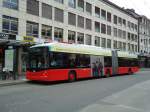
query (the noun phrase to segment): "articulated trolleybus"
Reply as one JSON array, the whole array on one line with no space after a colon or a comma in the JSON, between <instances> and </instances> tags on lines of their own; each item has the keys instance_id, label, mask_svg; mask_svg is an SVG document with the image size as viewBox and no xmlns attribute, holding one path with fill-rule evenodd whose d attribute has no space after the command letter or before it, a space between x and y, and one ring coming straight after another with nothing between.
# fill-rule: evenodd
<instances>
[{"instance_id":1,"label":"articulated trolleybus","mask_svg":"<svg viewBox=\"0 0 150 112\"><path fill-rule=\"evenodd\" d=\"M133 74L139 70L137 56L136 54L132 54L128 52L124 52L116 50L105 49L98 47L94 46L82 45L75 44L59 43L46 43L48 44L44 44L36 45L30 48L29 53L29 61L27 65L27 70L26 77L28 80L37 81L58 81L65 80L74 81L78 79L88 78L99 77L107 77L115 75L129 74Z\"/></svg>"}]
</instances>

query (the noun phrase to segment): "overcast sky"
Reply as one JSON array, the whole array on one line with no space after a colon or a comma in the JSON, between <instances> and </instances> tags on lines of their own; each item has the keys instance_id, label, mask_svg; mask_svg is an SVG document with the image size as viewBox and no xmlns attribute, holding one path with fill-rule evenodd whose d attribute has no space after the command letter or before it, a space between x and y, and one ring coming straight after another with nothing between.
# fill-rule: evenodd
<instances>
[{"instance_id":1,"label":"overcast sky","mask_svg":"<svg viewBox=\"0 0 150 112\"><path fill-rule=\"evenodd\" d=\"M130 8L136 9L135 10L138 14L148 16L146 17L150 18L150 0L109 0L112 2L116 4L121 7Z\"/></svg>"}]
</instances>

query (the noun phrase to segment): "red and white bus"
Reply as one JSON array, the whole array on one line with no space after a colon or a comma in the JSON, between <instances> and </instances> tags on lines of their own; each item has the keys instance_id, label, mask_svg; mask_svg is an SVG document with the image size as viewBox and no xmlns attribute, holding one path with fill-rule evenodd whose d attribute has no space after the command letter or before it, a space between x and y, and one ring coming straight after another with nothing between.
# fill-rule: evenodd
<instances>
[{"instance_id":1,"label":"red and white bus","mask_svg":"<svg viewBox=\"0 0 150 112\"><path fill-rule=\"evenodd\" d=\"M46 43L48 44L44 44L36 45L30 48L29 53L29 61L27 65L27 68L26 77L28 80L39 81L56 81L65 80L74 81L78 79L86 78L101 77L107 77L115 75L128 74L132 74L138 71L139 70L137 56L136 54L132 54L128 52L124 52L116 50L105 49L100 47L85 45L72 44L62 43Z\"/></svg>"}]
</instances>

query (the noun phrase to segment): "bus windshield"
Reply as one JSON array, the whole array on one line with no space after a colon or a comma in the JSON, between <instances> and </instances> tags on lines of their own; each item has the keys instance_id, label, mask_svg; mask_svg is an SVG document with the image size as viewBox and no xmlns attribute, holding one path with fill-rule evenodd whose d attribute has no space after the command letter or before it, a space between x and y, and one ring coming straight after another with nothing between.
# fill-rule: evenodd
<instances>
[{"instance_id":1,"label":"bus windshield","mask_svg":"<svg viewBox=\"0 0 150 112\"><path fill-rule=\"evenodd\" d=\"M47 52L48 48L44 47L38 47L34 48L31 48L29 51L29 59L28 68L27 66L28 70L42 70L47 68L48 66L46 59L47 59Z\"/></svg>"}]
</instances>

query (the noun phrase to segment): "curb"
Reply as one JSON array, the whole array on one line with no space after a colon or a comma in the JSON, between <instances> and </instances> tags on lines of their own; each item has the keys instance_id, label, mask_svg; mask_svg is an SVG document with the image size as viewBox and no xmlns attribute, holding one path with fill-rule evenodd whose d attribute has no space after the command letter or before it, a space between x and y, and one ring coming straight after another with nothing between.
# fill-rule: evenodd
<instances>
[{"instance_id":1,"label":"curb","mask_svg":"<svg viewBox=\"0 0 150 112\"><path fill-rule=\"evenodd\" d=\"M0 87L9 86L20 84L23 84L27 82L27 80L18 80L20 81L15 81L9 82L5 81L7 82L0 82Z\"/></svg>"}]
</instances>

